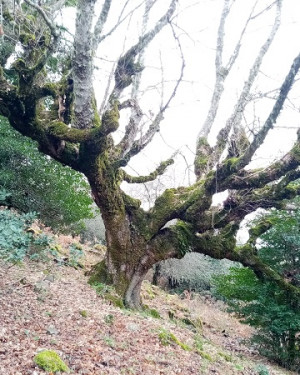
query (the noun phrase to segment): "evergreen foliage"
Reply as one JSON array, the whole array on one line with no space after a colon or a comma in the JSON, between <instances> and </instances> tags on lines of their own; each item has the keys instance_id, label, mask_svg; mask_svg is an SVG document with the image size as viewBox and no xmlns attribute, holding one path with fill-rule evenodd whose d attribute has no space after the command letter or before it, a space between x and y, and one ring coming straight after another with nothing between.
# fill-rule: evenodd
<instances>
[{"instance_id":1,"label":"evergreen foliage","mask_svg":"<svg viewBox=\"0 0 300 375\"><path fill-rule=\"evenodd\" d=\"M261 354L266 356L287 368L300 371L300 314L298 309L293 307L293 302L287 292L283 291L273 282L259 280L253 271L248 268L233 267L228 275L218 276L214 279L217 294L225 298L230 310L238 314L244 322L258 328L257 333L252 337L252 341L256 344ZM263 219L272 221L273 227L259 238L259 256L280 274L290 278L291 283L299 285L300 240L299 231L300 218L299 209L292 212L284 211L274 211Z\"/></svg>"},{"instance_id":2,"label":"evergreen foliage","mask_svg":"<svg viewBox=\"0 0 300 375\"><path fill-rule=\"evenodd\" d=\"M290 211L276 210L265 218L273 223L273 227L261 236L262 246L259 252L260 258L274 268L294 285L296 286L300 286L300 210L298 208ZM294 203L299 207L299 200L295 200Z\"/></svg>"},{"instance_id":3,"label":"evergreen foliage","mask_svg":"<svg viewBox=\"0 0 300 375\"><path fill-rule=\"evenodd\" d=\"M35 142L28 138L22 136L9 126L8 121L4 118L0 116L0 192L0 204L9 205L23 212L27 213L33 211L38 212L40 217L45 224L60 230L64 227L77 223L83 219L92 217L90 190L87 182L83 179L82 175L68 167L66 167L37 151Z\"/></svg>"},{"instance_id":4,"label":"evergreen foliage","mask_svg":"<svg viewBox=\"0 0 300 375\"><path fill-rule=\"evenodd\" d=\"M0 257L6 261L14 263L20 262L27 256L31 259L37 259L46 256L46 252L49 250L48 246L50 242L50 238L43 234L34 235L32 232L27 230L32 222L36 219L35 213L18 214L6 209L0 211Z\"/></svg>"}]
</instances>

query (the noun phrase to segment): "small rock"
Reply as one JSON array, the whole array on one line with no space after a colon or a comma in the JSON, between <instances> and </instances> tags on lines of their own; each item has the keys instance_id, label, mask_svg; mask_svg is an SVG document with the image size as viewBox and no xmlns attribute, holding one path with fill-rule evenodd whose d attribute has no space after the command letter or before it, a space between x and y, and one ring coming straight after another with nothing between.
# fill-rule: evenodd
<instances>
[{"instance_id":1,"label":"small rock","mask_svg":"<svg viewBox=\"0 0 300 375\"><path fill-rule=\"evenodd\" d=\"M49 287L50 286L50 282L46 280L42 280L42 281L37 282L34 287L34 291L38 293L43 292L41 291L46 291Z\"/></svg>"},{"instance_id":2,"label":"small rock","mask_svg":"<svg viewBox=\"0 0 300 375\"><path fill-rule=\"evenodd\" d=\"M138 324L132 323L130 323L126 325L127 330L135 332L140 330L140 326Z\"/></svg>"},{"instance_id":3,"label":"small rock","mask_svg":"<svg viewBox=\"0 0 300 375\"><path fill-rule=\"evenodd\" d=\"M50 274L46 276L44 280L46 281L53 282L54 282L55 278L53 274Z\"/></svg>"},{"instance_id":4,"label":"small rock","mask_svg":"<svg viewBox=\"0 0 300 375\"><path fill-rule=\"evenodd\" d=\"M50 325L47 329L47 333L51 335L57 335L59 332L54 325Z\"/></svg>"}]
</instances>

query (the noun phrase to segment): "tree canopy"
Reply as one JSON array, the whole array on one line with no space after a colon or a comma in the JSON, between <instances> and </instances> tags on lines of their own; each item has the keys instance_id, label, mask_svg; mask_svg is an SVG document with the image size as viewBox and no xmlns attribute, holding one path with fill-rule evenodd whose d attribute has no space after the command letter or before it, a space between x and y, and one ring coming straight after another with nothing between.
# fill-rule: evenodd
<instances>
[{"instance_id":1,"label":"tree canopy","mask_svg":"<svg viewBox=\"0 0 300 375\"><path fill-rule=\"evenodd\" d=\"M27 0L21 3L3 0L2 5L2 25L0 87L0 114L8 119L13 128L37 141L40 151L84 174L89 182L94 199L101 211L106 229L107 254L105 261L95 267L93 278L114 284L128 306L140 307L140 285L146 273L156 262L172 257L180 258L188 251L196 251L217 258L227 258L251 267L259 278L270 280L291 296L296 309L300 302L300 291L257 256L256 239L269 227L266 223L250 231L250 239L244 246L237 246L236 234L245 216L259 208L283 208L288 199L294 198L300 191L299 185L292 184L300 177L299 137L290 150L266 167L253 170L249 165L273 128L284 109L297 79L300 66L300 55L296 53L278 87L270 91L267 87L256 92L255 88L264 62L279 29L283 4L282 0L251 2L249 13L239 31L231 54L224 48L226 31L237 2L224 0L222 8L218 7L219 25L216 31L215 56L215 75L211 99L204 122L200 123L194 162L196 183L164 190L149 210L143 209L140 201L125 193L121 186L122 182L143 184L154 180L165 172L173 162L173 158L161 162L153 172L147 175L131 175L127 167L133 158L144 152L164 125L167 111L184 79L185 57L183 39L188 37L179 23L180 15L187 7L185 2L179 0L116 1L79 0L71 4L76 8L75 32L69 31L58 16L67 2L47 0L39 2ZM267 15L266 33L257 42L256 56L252 58L244 83L237 91L237 99L232 103L230 116L221 120L221 126L215 126L222 98L227 94L226 87L241 65L240 57L247 47L246 36L251 25L263 15ZM152 85L158 93L158 100L148 96L143 86L151 65L151 57L159 59L161 55L149 49L161 33L166 33L162 50L171 44L179 59L172 61L172 66L177 67L177 78L168 82L167 69L161 66L161 83ZM257 117L256 108L248 112L249 105L265 99L271 99L266 106L267 116ZM221 206L211 204L215 193L226 191L228 196ZM155 112L147 113L144 107L145 98L152 103ZM110 43L111 56L103 52L104 43ZM187 112L183 124L173 124L184 128L189 119ZM102 89L101 99L96 96L99 85ZM209 137L214 131L216 142L212 143ZM207 68L199 65L199 71ZM110 62L108 73L105 67Z\"/></svg>"}]
</instances>

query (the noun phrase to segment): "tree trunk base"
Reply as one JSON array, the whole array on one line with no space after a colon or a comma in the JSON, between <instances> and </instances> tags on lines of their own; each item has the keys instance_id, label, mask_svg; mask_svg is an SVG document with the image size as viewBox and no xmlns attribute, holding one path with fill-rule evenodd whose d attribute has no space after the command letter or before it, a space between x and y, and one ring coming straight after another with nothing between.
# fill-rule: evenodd
<instances>
[{"instance_id":1,"label":"tree trunk base","mask_svg":"<svg viewBox=\"0 0 300 375\"><path fill-rule=\"evenodd\" d=\"M110 275L106 266L105 260L102 260L102 261L94 265L91 270L87 273L87 276L90 276L88 282L90 285L94 285L98 283L101 283L109 285L113 285L113 279L111 275Z\"/></svg>"},{"instance_id":2,"label":"tree trunk base","mask_svg":"<svg viewBox=\"0 0 300 375\"><path fill-rule=\"evenodd\" d=\"M88 282L91 285L103 284L110 285L114 287L116 292L120 297L123 301L124 305L126 308L139 310L142 309L141 299L140 297L142 281L143 281L145 275L136 273L130 278L126 278L123 271L117 272L113 275L109 273L106 264L105 259L92 267L91 271L86 275L90 276Z\"/></svg>"}]
</instances>

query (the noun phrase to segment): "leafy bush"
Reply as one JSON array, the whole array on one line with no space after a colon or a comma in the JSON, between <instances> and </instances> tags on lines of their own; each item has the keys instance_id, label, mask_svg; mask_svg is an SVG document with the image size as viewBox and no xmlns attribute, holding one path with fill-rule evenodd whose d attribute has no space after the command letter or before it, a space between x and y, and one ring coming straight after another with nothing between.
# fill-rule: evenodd
<instances>
[{"instance_id":1,"label":"leafy bush","mask_svg":"<svg viewBox=\"0 0 300 375\"><path fill-rule=\"evenodd\" d=\"M0 210L0 257L6 261L16 263L22 261L27 255L32 259L40 258L45 256L50 242L50 238L44 234L38 235L34 235L26 230L36 218L36 213L18 214L9 210Z\"/></svg>"},{"instance_id":2,"label":"leafy bush","mask_svg":"<svg viewBox=\"0 0 300 375\"><path fill-rule=\"evenodd\" d=\"M299 208L292 211L275 210L265 217L264 220L270 220L273 224L272 228L262 235L259 253L260 258L275 269L294 285L300 287L300 212ZM294 202L294 204L300 206L299 197Z\"/></svg>"},{"instance_id":3,"label":"leafy bush","mask_svg":"<svg viewBox=\"0 0 300 375\"><path fill-rule=\"evenodd\" d=\"M232 268L229 275L217 277L215 281L217 293L226 298L230 308L243 318L245 322L258 328L257 334L252 339L257 345L262 354L274 360L284 367L300 371L300 314L296 306L298 301L291 301L289 294L273 283L267 281L263 282L258 279L252 270L245 268ZM293 211L273 210L257 218L250 229L250 233L254 233L256 229L267 223L271 228L261 235L257 242L258 256L293 285L300 287L300 217L299 198L293 202Z\"/></svg>"},{"instance_id":4,"label":"leafy bush","mask_svg":"<svg viewBox=\"0 0 300 375\"><path fill-rule=\"evenodd\" d=\"M84 257L84 253L82 249L78 245L74 244L71 244L69 248L70 252L69 263L69 265L76 268L76 267L80 265L80 260Z\"/></svg>"},{"instance_id":5,"label":"leafy bush","mask_svg":"<svg viewBox=\"0 0 300 375\"><path fill-rule=\"evenodd\" d=\"M257 365L255 369L256 370L258 375L270 375L268 369L267 370L266 366L262 365Z\"/></svg>"},{"instance_id":6,"label":"leafy bush","mask_svg":"<svg viewBox=\"0 0 300 375\"><path fill-rule=\"evenodd\" d=\"M269 282L261 282L256 276L253 271L247 268L232 268L228 275L219 276L215 278L215 284L217 293L225 298L229 306L229 310L238 314L243 320L243 322L258 328L257 333L252 337L252 341L256 344L261 354L275 361L284 367L292 369L300 369L300 352L299 354L300 340L299 334L300 328L300 316L299 311L293 310L288 302L288 296L274 284Z\"/></svg>"},{"instance_id":7,"label":"leafy bush","mask_svg":"<svg viewBox=\"0 0 300 375\"><path fill-rule=\"evenodd\" d=\"M11 193L7 191L8 190L2 188L1 190L0 188L0 205L2 205L9 204L9 200L11 196Z\"/></svg>"},{"instance_id":8,"label":"leafy bush","mask_svg":"<svg viewBox=\"0 0 300 375\"><path fill-rule=\"evenodd\" d=\"M63 166L52 159L38 152L36 143L28 138L22 136L10 127L6 119L0 116L0 192L0 205L5 204L14 207L23 212L29 212L34 211L38 212L41 219L45 224L57 229L61 229L79 221L93 216L91 206L92 201L88 184L80 174L67 167Z\"/></svg>"}]
</instances>

